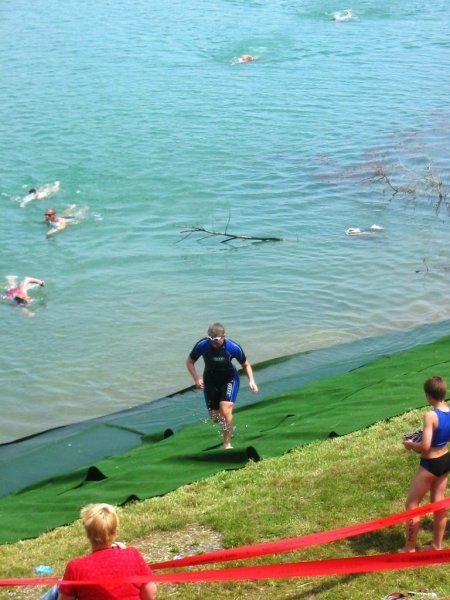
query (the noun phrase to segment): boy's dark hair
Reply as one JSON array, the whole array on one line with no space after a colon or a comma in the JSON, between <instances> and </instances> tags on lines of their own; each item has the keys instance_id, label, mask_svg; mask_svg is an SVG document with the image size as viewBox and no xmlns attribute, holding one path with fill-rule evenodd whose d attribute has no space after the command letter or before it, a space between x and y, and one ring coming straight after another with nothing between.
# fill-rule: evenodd
<instances>
[{"instance_id":1,"label":"boy's dark hair","mask_svg":"<svg viewBox=\"0 0 450 600\"><path fill-rule=\"evenodd\" d=\"M442 377L438 376L433 376L426 380L423 387L425 394L429 396L435 400L440 401L445 400L447 393L447 382Z\"/></svg>"}]
</instances>

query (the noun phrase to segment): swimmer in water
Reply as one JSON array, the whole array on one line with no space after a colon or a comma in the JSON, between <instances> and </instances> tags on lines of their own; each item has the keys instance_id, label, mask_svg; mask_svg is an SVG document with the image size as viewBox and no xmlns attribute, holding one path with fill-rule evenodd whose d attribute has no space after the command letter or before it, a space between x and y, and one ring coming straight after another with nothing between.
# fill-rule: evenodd
<instances>
[{"instance_id":1,"label":"swimmer in water","mask_svg":"<svg viewBox=\"0 0 450 600\"><path fill-rule=\"evenodd\" d=\"M2 298L7 300L12 304L20 307L23 313L29 316L34 316L34 313L30 312L27 307L33 301L28 292L30 285L37 285L41 287L45 287L45 283L43 280L27 276L23 278L20 284L9 288L6 293Z\"/></svg>"},{"instance_id":2,"label":"swimmer in water","mask_svg":"<svg viewBox=\"0 0 450 600\"><path fill-rule=\"evenodd\" d=\"M63 211L61 215L57 215L53 208L48 208L45 212L45 221L53 227L46 233L47 237L53 235L58 232L66 228L66 227L69 222L82 217L81 212L83 212L83 216L87 209L80 209L77 215L74 214L77 204L72 204Z\"/></svg>"},{"instance_id":3,"label":"swimmer in water","mask_svg":"<svg viewBox=\"0 0 450 600\"><path fill-rule=\"evenodd\" d=\"M40 200L45 199L58 192L60 187L60 182L56 180L56 182L49 184L44 185L38 188L31 188L26 196L22 198L20 203L20 207L23 208L29 203L34 200Z\"/></svg>"},{"instance_id":4,"label":"swimmer in water","mask_svg":"<svg viewBox=\"0 0 450 600\"><path fill-rule=\"evenodd\" d=\"M346 235L354 236L363 235L370 235L382 232L385 231L383 227L376 224L373 224L373 225L366 229L358 228L348 228L345 232Z\"/></svg>"},{"instance_id":5,"label":"swimmer in water","mask_svg":"<svg viewBox=\"0 0 450 600\"><path fill-rule=\"evenodd\" d=\"M45 211L45 221L53 227L47 232L46 237L50 236L66 228L67 224L67 219L61 216L57 216L55 209L50 208Z\"/></svg>"},{"instance_id":6,"label":"swimmer in water","mask_svg":"<svg viewBox=\"0 0 450 600\"><path fill-rule=\"evenodd\" d=\"M246 63L251 62L256 60L256 57L253 56L249 54L245 54L238 58L237 62L240 63Z\"/></svg>"}]
</instances>

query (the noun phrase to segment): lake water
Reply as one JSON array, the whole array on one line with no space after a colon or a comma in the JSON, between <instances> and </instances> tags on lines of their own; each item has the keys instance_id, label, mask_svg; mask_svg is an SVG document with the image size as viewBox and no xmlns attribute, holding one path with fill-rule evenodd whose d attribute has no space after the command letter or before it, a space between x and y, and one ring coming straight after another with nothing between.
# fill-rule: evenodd
<instances>
[{"instance_id":1,"label":"lake water","mask_svg":"<svg viewBox=\"0 0 450 600\"><path fill-rule=\"evenodd\" d=\"M229 336L242 344L252 363L450 319L450 248L447 210L435 211L432 206L448 191L450 132L450 5L447 0L361 0L348 7L331 0L223 0L190 2L153 0L79 2L4 0L0 12L1 181L0 274L44 278L47 287L33 290L33 319L5 303L0 305L2 358L0 371L1 401L0 444L53 427L123 410L173 393L192 384L184 365L188 352L213 320L225 323ZM59 212L72 203L89 208L85 218L47 240L43 214L49 205ZM195 225L219 232L283 238L278 242L224 241L224 237L182 232ZM18 207L29 188L60 180L61 190L51 199ZM345 233L348 228L369 228L373 223L384 229L355 237ZM334 12L351 8L352 18L343 22L332 21ZM254 62L236 65L236 58L247 52L257 57Z\"/></svg>"}]
</instances>

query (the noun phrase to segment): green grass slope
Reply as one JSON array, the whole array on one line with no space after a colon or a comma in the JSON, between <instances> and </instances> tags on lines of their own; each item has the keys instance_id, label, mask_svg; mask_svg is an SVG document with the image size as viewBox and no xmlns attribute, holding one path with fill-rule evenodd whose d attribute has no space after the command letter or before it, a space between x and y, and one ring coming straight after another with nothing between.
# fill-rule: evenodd
<instances>
[{"instance_id":1,"label":"green grass slope","mask_svg":"<svg viewBox=\"0 0 450 600\"><path fill-rule=\"evenodd\" d=\"M407 491L418 462L417 456L404 450L401 442L402 434L421 424L423 409L418 409L342 437L314 442L278 457L270 458L234 471L222 471L198 483L185 486L164 496L130 504L122 509L120 539L139 548L150 563L211 550L276 540L323 531L375 519L402 511ZM428 589L437 593L442 600L450 597L450 587L447 564L432 567L346 576L239 582L166 585L159 585L159 600L178 598L185 600L214 599L320 600L381 599L390 592ZM31 577L35 566L42 563L51 565L57 575L61 575L68 558L88 552L88 547L81 526L79 522L59 528L38 538L0 547L1 577ZM224 565L263 564L371 555L397 551L403 545L403 526L399 525L361 536L295 552ZM0 599L38 598L44 589L35 587L0 588ZM432 522L431 515L423 518L419 542L429 541ZM40 518L38 510L28 518Z\"/></svg>"},{"instance_id":2,"label":"green grass slope","mask_svg":"<svg viewBox=\"0 0 450 600\"><path fill-rule=\"evenodd\" d=\"M236 411L235 450L223 452L216 427L207 421L183 428L171 437L152 436L135 449L38 484L0 499L0 543L8 543L35 536L76 519L81 506L90 502L109 502L120 506L132 501L163 495L184 485L205 479L220 471L241 469L252 459L256 460L279 456L295 448L336 435L341 436L423 405L422 383L427 377L437 373L450 379L450 337L431 344L419 347L402 354L384 357L345 374L312 383L299 389Z\"/></svg>"}]
</instances>

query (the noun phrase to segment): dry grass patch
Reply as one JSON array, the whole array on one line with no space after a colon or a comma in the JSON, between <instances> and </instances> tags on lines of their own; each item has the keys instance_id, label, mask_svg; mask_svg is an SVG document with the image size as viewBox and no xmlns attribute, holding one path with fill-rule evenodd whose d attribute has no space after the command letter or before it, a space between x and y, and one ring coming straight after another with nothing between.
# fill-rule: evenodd
<instances>
[{"instance_id":1,"label":"dry grass patch","mask_svg":"<svg viewBox=\"0 0 450 600\"><path fill-rule=\"evenodd\" d=\"M220 534L204 526L196 524L192 524L180 530L172 531L169 533L154 532L138 540L132 540L130 544L138 548L145 558L150 564L170 560L176 557L181 557L190 556L223 549L222 538Z\"/></svg>"}]
</instances>

